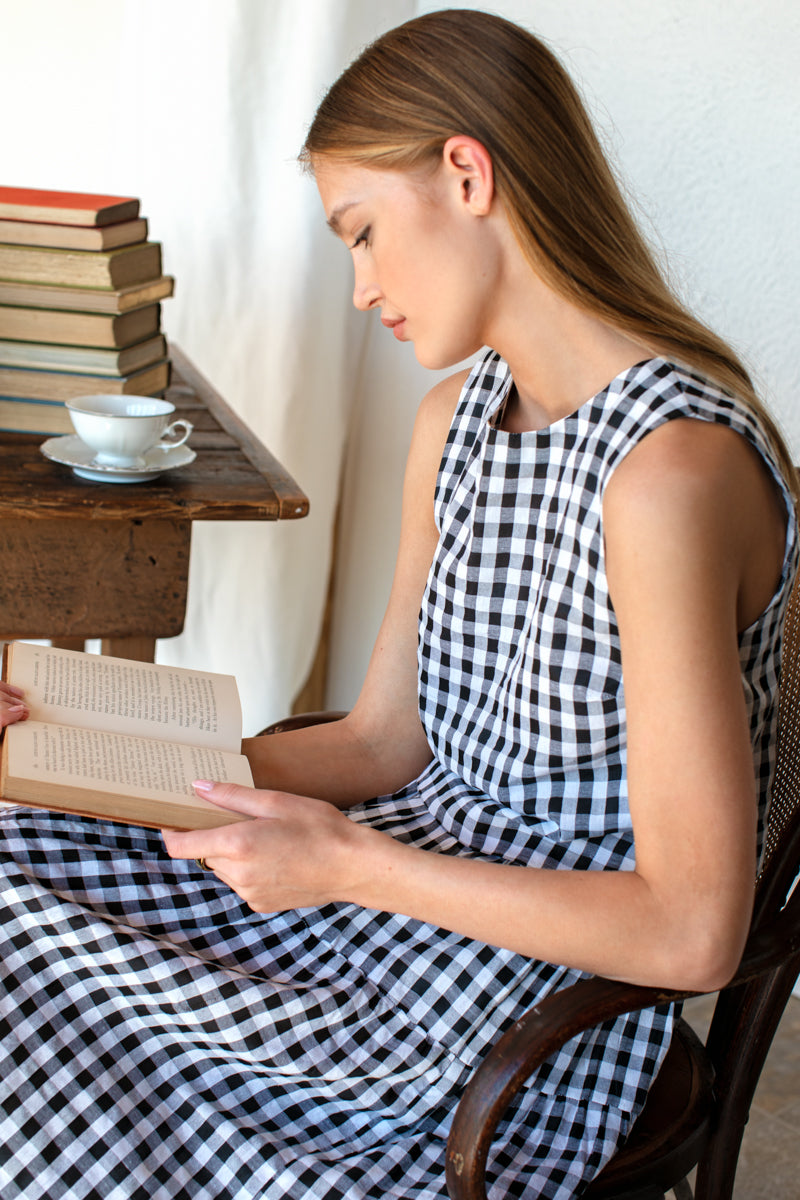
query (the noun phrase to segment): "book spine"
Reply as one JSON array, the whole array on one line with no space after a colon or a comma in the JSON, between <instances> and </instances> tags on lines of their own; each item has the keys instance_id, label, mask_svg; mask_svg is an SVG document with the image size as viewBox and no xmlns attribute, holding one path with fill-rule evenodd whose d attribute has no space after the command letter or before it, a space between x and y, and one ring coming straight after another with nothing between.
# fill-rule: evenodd
<instances>
[{"instance_id":1,"label":"book spine","mask_svg":"<svg viewBox=\"0 0 800 1200\"><path fill-rule=\"evenodd\" d=\"M110 288L117 288L156 279L161 273L161 248L159 243L144 243L140 246L126 247L116 251L104 252L43 249L4 244L0 244L0 277L21 283Z\"/></svg>"},{"instance_id":2,"label":"book spine","mask_svg":"<svg viewBox=\"0 0 800 1200\"><path fill-rule=\"evenodd\" d=\"M72 346L122 348L157 334L160 328L161 314L159 304L152 304L122 315L77 313L63 310L0 305L0 338L24 342Z\"/></svg>"},{"instance_id":3,"label":"book spine","mask_svg":"<svg viewBox=\"0 0 800 1200\"><path fill-rule=\"evenodd\" d=\"M148 234L148 222L144 217L133 221L117 223L105 226L82 226L0 219L0 243L32 247L55 248L89 251L102 251L146 241Z\"/></svg>"},{"instance_id":4,"label":"book spine","mask_svg":"<svg viewBox=\"0 0 800 1200\"><path fill-rule=\"evenodd\" d=\"M87 287L71 287L49 284L32 284L0 279L0 304L8 306L19 306L43 308L85 313L106 314L126 313L173 295L174 291L174 277L162 276L156 279L116 290Z\"/></svg>"},{"instance_id":5,"label":"book spine","mask_svg":"<svg viewBox=\"0 0 800 1200\"><path fill-rule=\"evenodd\" d=\"M71 372L83 374L124 375L162 359L166 356L166 339L159 335L125 349L99 349L19 341L0 340L0 367Z\"/></svg>"},{"instance_id":6,"label":"book spine","mask_svg":"<svg viewBox=\"0 0 800 1200\"><path fill-rule=\"evenodd\" d=\"M20 368L0 368L0 393L28 400L68 400L83 395L110 393L115 394L139 394L150 395L160 393L167 387L169 378L169 362L165 361L124 376L114 376L72 373Z\"/></svg>"},{"instance_id":7,"label":"book spine","mask_svg":"<svg viewBox=\"0 0 800 1200\"><path fill-rule=\"evenodd\" d=\"M58 435L74 433L68 410L62 401L28 400L17 397L0 396L0 431L22 433Z\"/></svg>"}]
</instances>

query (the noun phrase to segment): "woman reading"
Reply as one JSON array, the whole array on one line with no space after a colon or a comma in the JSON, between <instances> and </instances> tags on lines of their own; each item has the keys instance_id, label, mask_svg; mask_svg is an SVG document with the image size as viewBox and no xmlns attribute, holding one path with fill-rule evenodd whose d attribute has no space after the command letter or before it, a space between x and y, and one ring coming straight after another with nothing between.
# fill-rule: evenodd
<instances>
[{"instance_id":1,"label":"woman reading","mask_svg":"<svg viewBox=\"0 0 800 1200\"><path fill-rule=\"evenodd\" d=\"M450 1120L467 1078L498 1033L538 999L589 972L645 984L714 991L735 972L746 936L772 767L782 617L798 557L792 470L787 453L736 355L672 297L626 207L574 87L550 51L521 28L481 12L451 10L419 18L385 35L348 68L321 104L303 151L331 227L352 253L357 308L380 311L382 322L431 369L478 361L433 389L420 406L408 464L396 577L362 693L351 714L338 723L244 742L257 785L253 791L198 780L201 794L254 820L203 832L159 834L22 811L5 817L7 1062L2 1077L24 1104L11 1117L10 1195L56 1198L444 1198L444 1151ZM504 1120L489 1161L490 1196L574 1197L601 1167L634 1121L670 1040L671 1012L646 1010L576 1038L535 1074ZM2 720L25 719L24 698L6 694ZM23 1044L27 1075L12 1072Z\"/></svg>"}]
</instances>

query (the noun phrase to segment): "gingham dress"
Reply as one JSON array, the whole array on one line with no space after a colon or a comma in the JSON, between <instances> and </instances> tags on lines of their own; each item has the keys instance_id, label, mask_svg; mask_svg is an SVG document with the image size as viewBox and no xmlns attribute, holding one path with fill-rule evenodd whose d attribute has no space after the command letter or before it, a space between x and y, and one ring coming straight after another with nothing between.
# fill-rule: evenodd
<instances>
[{"instance_id":1,"label":"gingham dress","mask_svg":"<svg viewBox=\"0 0 800 1200\"><path fill-rule=\"evenodd\" d=\"M454 1105L475 1064L502 1028L538 998L575 980L576 974L400 917L343 904L270 916L254 915L214 876L165 856L158 834L117 825L15 810L4 815L0 865L0 1196L5 1200L210 1200L445 1197L444 1147ZM475 368L461 396L435 491L440 540L422 605L419 648L420 708L435 758L413 785L353 809L350 815L431 850L552 868L627 869L634 861L625 782L625 718L618 640L604 574L601 501L613 469L642 437L667 419L685 416L731 424L755 446L778 475L758 424L723 395L658 359L632 368L568 418L538 433L506 434L492 423L511 385L505 364L491 353ZM490 1161L491 1197L572 1197L612 1151L640 1104L669 1038L669 1013L629 1016L571 1043L534 1077L503 1123ZM751 714L756 767L766 798L781 618L796 554L794 519L789 520L785 576L767 613L741 638L743 678Z\"/></svg>"}]
</instances>

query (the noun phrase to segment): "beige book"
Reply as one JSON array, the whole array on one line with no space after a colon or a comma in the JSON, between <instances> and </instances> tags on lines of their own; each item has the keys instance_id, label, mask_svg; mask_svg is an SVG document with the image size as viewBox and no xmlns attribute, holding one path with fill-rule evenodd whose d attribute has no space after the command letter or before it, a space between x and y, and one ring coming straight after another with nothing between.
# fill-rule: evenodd
<instances>
[{"instance_id":1,"label":"beige book","mask_svg":"<svg viewBox=\"0 0 800 1200\"><path fill-rule=\"evenodd\" d=\"M91 374L74 371L66 372L42 369L7 367L0 365L0 395L30 400L51 400L64 401L86 395L109 394L120 394L150 396L163 392L169 384L169 361L165 360L133 372L120 376Z\"/></svg>"},{"instance_id":2,"label":"beige book","mask_svg":"<svg viewBox=\"0 0 800 1200\"><path fill-rule=\"evenodd\" d=\"M57 435L74 434L74 428L68 410L63 402L35 400L28 401L11 397L0 396L0 431Z\"/></svg>"},{"instance_id":3,"label":"beige book","mask_svg":"<svg viewBox=\"0 0 800 1200\"><path fill-rule=\"evenodd\" d=\"M43 308L17 307L0 304L0 338L37 343L45 343L104 348L122 348L159 334L161 316L159 304L155 303L123 314L95 314Z\"/></svg>"},{"instance_id":4,"label":"beige book","mask_svg":"<svg viewBox=\"0 0 800 1200\"><path fill-rule=\"evenodd\" d=\"M0 278L21 283L116 289L152 281L161 277L162 271L161 244L156 242L147 242L106 251L87 251L37 247L0 243Z\"/></svg>"},{"instance_id":5,"label":"beige book","mask_svg":"<svg viewBox=\"0 0 800 1200\"><path fill-rule=\"evenodd\" d=\"M146 218L138 218L133 220L92 227L17 220L0 219L0 243L55 248L89 250L106 250L145 241L148 235L148 224Z\"/></svg>"},{"instance_id":6,"label":"beige book","mask_svg":"<svg viewBox=\"0 0 800 1200\"><path fill-rule=\"evenodd\" d=\"M165 359L167 354L166 339L162 334L157 335L125 348L103 348L66 346L59 344L23 341L0 338L0 366L103 375L123 376Z\"/></svg>"},{"instance_id":7,"label":"beige book","mask_svg":"<svg viewBox=\"0 0 800 1200\"><path fill-rule=\"evenodd\" d=\"M172 296L174 291L174 277L163 276L156 280L115 290L89 287L69 287L61 285L21 283L17 281L0 279L0 304L94 313L125 313L140 307Z\"/></svg>"},{"instance_id":8,"label":"beige book","mask_svg":"<svg viewBox=\"0 0 800 1200\"><path fill-rule=\"evenodd\" d=\"M3 678L23 689L31 713L28 720L6 727L0 749L0 795L3 801L157 828L210 828L249 818L220 808L194 794L192 780L208 779L250 786L254 783L247 758L241 754L241 707L234 677L18 642L5 647Z\"/></svg>"}]
</instances>

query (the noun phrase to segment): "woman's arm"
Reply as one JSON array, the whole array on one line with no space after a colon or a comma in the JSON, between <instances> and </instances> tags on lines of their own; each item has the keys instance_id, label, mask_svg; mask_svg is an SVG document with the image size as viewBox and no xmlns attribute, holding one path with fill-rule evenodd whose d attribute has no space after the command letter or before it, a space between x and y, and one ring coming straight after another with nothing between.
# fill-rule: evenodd
<instances>
[{"instance_id":1,"label":"woman's arm","mask_svg":"<svg viewBox=\"0 0 800 1200\"><path fill-rule=\"evenodd\" d=\"M714 990L735 971L748 926L754 882L756 806L751 750L737 654L737 630L753 620L770 599L780 571L785 517L763 467L739 436L718 427L680 420L652 434L619 467L608 488L604 509L608 576L620 628L629 728L630 801L636 841L636 869L625 872L539 870L440 855L409 847L309 799L216 786L206 793L217 803L246 809L264 820L201 834L178 835L170 851L210 859L212 868L260 912L337 900L405 914L538 958L639 983Z\"/></svg>"},{"instance_id":2,"label":"woman's arm","mask_svg":"<svg viewBox=\"0 0 800 1200\"><path fill-rule=\"evenodd\" d=\"M463 860L445 866L406 848L382 846L371 890L361 889L360 902L382 907L389 899L401 910L533 956L638 983L712 990L726 982L738 964L750 918L755 872L756 792L736 637L768 605L781 573L786 516L762 465L738 434L712 426L678 421L648 438L617 472L605 500L607 573L620 630L628 722L629 795L636 842L635 872L536 871Z\"/></svg>"},{"instance_id":3,"label":"woman's arm","mask_svg":"<svg viewBox=\"0 0 800 1200\"><path fill-rule=\"evenodd\" d=\"M440 382L423 400L416 418L405 476L400 544L390 599L370 661L365 683L353 711L343 721L287 733L244 740L243 751L250 760L256 785L323 799L342 807L392 791L415 779L432 755L419 720L417 700L417 631L420 603L438 536L433 513L433 494L444 445L466 371Z\"/></svg>"}]
</instances>

